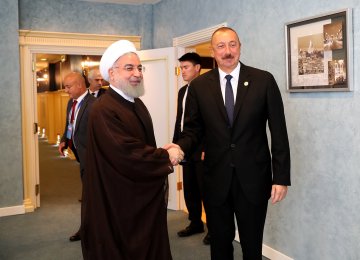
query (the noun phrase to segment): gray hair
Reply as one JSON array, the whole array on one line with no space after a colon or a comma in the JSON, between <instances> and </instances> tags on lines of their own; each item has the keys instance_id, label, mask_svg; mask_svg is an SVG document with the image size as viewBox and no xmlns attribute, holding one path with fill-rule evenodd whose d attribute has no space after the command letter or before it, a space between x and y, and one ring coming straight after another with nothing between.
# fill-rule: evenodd
<instances>
[{"instance_id":1,"label":"gray hair","mask_svg":"<svg viewBox=\"0 0 360 260\"><path fill-rule=\"evenodd\" d=\"M94 79L95 75L95 74L99 73L100 75L100 71L98 67L96 67L91 69L90 69L88 73L88 79Z\"/></svg>"}]
</instances>

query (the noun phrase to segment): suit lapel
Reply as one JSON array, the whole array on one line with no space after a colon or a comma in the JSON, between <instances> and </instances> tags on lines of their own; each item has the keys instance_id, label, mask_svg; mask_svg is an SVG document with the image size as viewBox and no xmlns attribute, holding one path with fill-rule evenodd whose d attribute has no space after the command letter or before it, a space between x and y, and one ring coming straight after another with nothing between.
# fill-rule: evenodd
<instances>
[{"instance_id":1,"label":"suit lapel","mask_svg":"<svg viewBox=\"0 0 360 260\"><path fill-rule=\"evenodd\" d=\"M86 96L84 98L80 107L79 111L77 115L75 129L74 135L78 129L78 127L82 117L87 105L87 101L89 97L92 94L89 94L89 91Z\"/></svg>"},{"instance_id":2,"label":"suit lapel","mask_svg":"<svg viewBox=\"0 0 360 260\"><path fill-rule=\"evenodd\" d=\"M234 111L234 121L236 120L237 116L238 115L243 103L243 101L247 93L248 89L250 85L250 75L246 66L247 65L245 65L241 63L240 74L238 84L236 101Z\"/></svg>"}]
</instances>

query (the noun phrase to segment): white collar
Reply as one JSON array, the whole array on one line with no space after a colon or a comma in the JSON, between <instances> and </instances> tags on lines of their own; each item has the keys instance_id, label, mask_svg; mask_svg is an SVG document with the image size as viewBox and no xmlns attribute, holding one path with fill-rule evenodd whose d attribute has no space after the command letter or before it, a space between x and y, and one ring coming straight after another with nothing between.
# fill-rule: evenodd
<instances>
[{"instance_id":1,"label":"white collar","mask_svg":"<svg viewBox=\"0 0 360 260\"><path fill-rule=\"evenodd\" d=\"M134 103L135 102L133 97L131 97L127 95L121 90L115 87L110 84L109 88L110 86L111 88L125 99L129 101Z\"/></svg>"}]
</instances>

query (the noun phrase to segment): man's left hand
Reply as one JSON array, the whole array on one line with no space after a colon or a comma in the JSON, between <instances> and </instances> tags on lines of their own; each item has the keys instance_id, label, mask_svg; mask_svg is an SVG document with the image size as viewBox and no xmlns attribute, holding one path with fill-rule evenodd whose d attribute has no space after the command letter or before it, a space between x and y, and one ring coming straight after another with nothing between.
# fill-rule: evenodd
<instances>
[{"instance_id":1,"label":"man's left hand","mask_svg":"<svg viewBox=\"0 0 360 260\"><path fill-rule=\"evenodd\" d=\"M279 185L274 185L276 184L272 185L271 197L271 201L273 205L274 204L284 199L286 196L288 188L287 186Z\"/></svg>"}]
</instances>

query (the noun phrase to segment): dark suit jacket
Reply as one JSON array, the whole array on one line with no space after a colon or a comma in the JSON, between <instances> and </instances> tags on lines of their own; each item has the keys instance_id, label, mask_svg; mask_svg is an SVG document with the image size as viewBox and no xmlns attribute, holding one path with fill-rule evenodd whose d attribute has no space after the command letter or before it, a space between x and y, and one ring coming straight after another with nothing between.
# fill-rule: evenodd
<instances>
[{"instance_id":1,"label":"dark suit jacket","mask_svg":"<svg viewBox=\"0 0 360 260\"><path fill-rule=\"evenodd\" d=\"M104 88L100 88L97 96L98 97L105 93L106 91L106 89Z\"/></svg>"},{"instance_id":2,"label":"dark suit jacket","mask_svg":"<svg viewBox=\"0 0 360 260\"><path fill-rule=\"evenodd\" d=\"M183 112L183 108L182 105L183 101L186 91L188 85L186 85L181 88L180 89L178 93L177 113L176 120L174 129L173 142L174 143L175 143L180 139L181 131L181 121ZM188 161L190 160L195 161L199 161L201 160L202 148L202 144L190 155L186 155L185 159Z\"/></svg>"},{"instance_id":3,"label":"dark suit jacket","mask_svg":"<svg viewBox=\"0 0 360 260\"><path fill-rule=\"evenodd\" d=\"M186 153L192 151L204 136L204 150L205 154L204 167L204 201L213 205L217 205L223 203L229 191L234 170L246 197L253 203L265 202L270 196L272 184L290 185L290 153L285 120L281 95L274 77L270 73L241 64L236 101L234 111L234 118L233 127L229 125L220 86L219 73L217 68L202 75L193 80L188 92L186 109L189 116L185 118L185 126L181 138L178 143ZM271 155L269 150L266 127L268 123L271 135Z\"/></svg>"},{"instance_id":4,"label":"dark suit jacket","mask_svg":"<svg viewBox=\"0 0 360 260\"><path fill-rule=\"evenodd\" d=\"M106 89L104 88L100 88L97 94L96 98L100 97L100 96L106 92ZM90 94L90 90L88 87L88 91Z\"/></svg>"},{"instance_id":5,"label":"dark suit jacket","mask_svg":"<svg viewBox=\"0 0 360 260\"><path fill-rule=\"evenodd\" d=\"M81 174L83 174L84 168L85 168L86 152L87 133L88 127L88 118L89 112L94 101L96 100L91 94L87 93L82 102L79 110L77 115L73 141L77 150L75 151L77 159L80 163ZM60 142L66 142L65 148L69 147L68 146L68 141L69 141L66 137L66 133L69 122L69 116L73 100L70 99L67 106L67 114L65 128L63 135Z\"/></svg>"}]
</instances>

